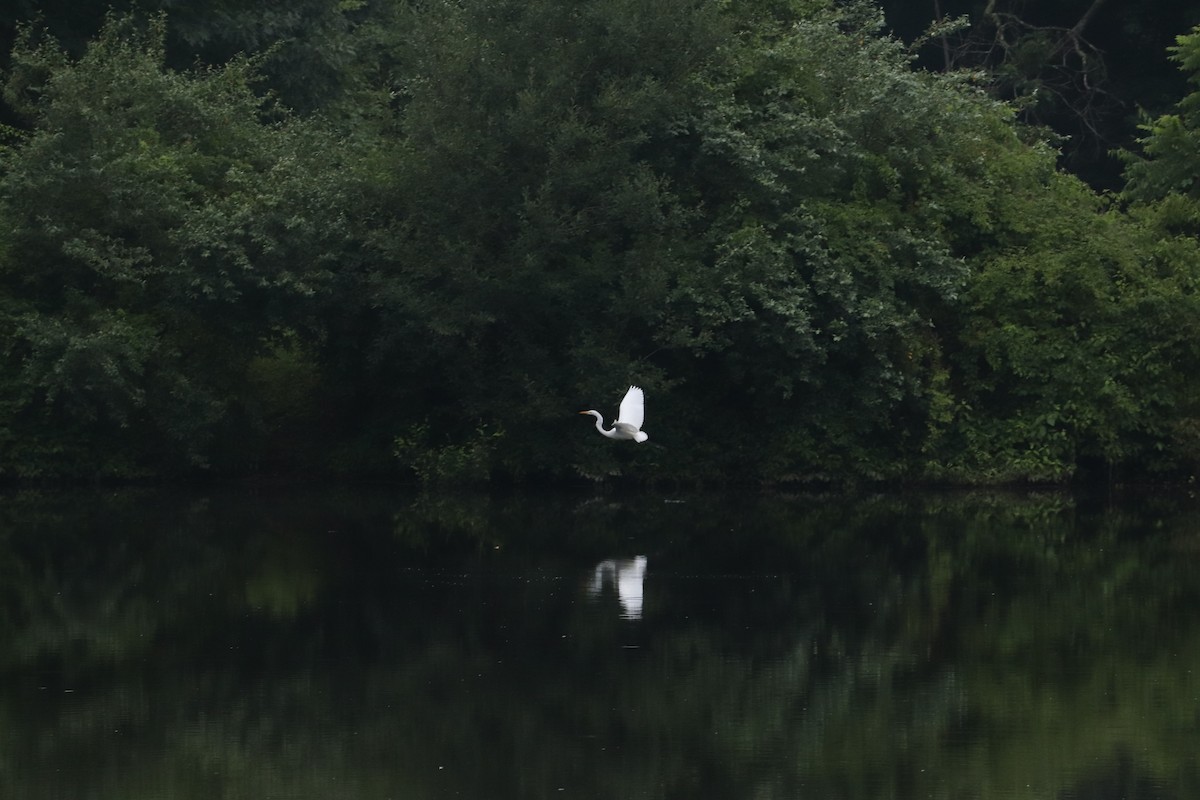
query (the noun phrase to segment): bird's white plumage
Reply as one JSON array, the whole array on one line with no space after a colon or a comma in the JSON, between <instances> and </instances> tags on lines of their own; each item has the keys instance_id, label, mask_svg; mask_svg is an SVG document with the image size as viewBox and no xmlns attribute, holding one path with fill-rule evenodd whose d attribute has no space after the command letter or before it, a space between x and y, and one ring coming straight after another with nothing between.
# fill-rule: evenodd
<instances>
[{"instance_id":1,"label":"bird's white plumage","mask_svg":"<svg viewBox=\"0 0 1200 800\"><path fill-rule=\"evenodd\" d=\"M630 386L620 405L616 425L629 425L635 430L640 430L644 422L644 392L639 386Z\"/></svg>"},{"instance_id":2,"label":"bird's white plumage","mask_svg":"<svg viewBox=\"0 0 1200 800\"><path fill-rule=\"evenodd\" d=\"M629 439L639 443L647 441L649 436L640 429L644 421L644 392L639 386L630 386L620 405L617 419L614 423L612 428L607 430L603 429L603 416L595 410L584 411L578 413L595 416L597 430L605 436L614 439Z\"/></svg>"}]
</instances>

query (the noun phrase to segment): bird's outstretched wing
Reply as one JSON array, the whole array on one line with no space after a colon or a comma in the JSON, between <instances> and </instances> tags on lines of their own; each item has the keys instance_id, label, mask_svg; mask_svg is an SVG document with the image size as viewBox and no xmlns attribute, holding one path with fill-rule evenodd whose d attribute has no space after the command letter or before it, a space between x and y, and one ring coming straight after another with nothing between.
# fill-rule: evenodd
<instances>
[{"instance_id":1,"label":"bird's outstretched wing","mask_svg":"<svg viewBox=\"0 0 1200 800\"><path fill-rule=\"evenodd\" d=\"M620 404L617 425L630 425L636 430L640 430L644 422L644 392L639 386L631 386Z\"/></svg>"}]
</instances>

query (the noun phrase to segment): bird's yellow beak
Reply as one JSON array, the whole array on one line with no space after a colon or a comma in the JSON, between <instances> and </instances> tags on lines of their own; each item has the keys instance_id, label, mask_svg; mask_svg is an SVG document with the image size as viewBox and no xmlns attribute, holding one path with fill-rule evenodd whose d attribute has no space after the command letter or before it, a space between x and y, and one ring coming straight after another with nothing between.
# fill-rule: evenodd
<instances>
[{"instance_id":1,"label":"bird's yellow beak","mask_svg":"<svg viewBox=\"0 0 1200 800\"><path fill-rule=\"evenodd\" d=\"M576 412L580 415L586 415L589 413L586 411L579 411L581 412Z\"/></svg>"}]
</instances>

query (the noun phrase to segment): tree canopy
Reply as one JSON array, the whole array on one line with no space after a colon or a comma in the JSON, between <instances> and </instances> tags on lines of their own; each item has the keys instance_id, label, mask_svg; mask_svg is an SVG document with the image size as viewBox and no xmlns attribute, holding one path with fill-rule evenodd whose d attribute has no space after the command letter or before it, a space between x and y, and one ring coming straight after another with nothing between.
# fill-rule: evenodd
<instances>
[{"instance_id":1,"label":"tree canopy","mask_svg":"<svg viewBox=\"0 0 1200 800\"><path fill-rule=\"evenodd\" d=\"M1196 232L1188 170L1195 100L1147 124L1124 197L1101 195L1057 166L1059 151L973 72L923 70L874 5L810 0L514 2L507 0L310 2L284 20L252 7L146 16L113 11L84 45L53 37L37 23L19 24L4 87L5 130L0 160L0 475L69 478L229 475L416 476L425 481L561 479L626 475L645 480L1063 480L1079 474L1183 474L1193 466L1197 432ZM629 382L646 387L649 445L619 447L597 435L572 412L595 407L610 415ZM1193 73L1196 36L1181 37L1176 60Z\"/></svg>"}]
</instances>

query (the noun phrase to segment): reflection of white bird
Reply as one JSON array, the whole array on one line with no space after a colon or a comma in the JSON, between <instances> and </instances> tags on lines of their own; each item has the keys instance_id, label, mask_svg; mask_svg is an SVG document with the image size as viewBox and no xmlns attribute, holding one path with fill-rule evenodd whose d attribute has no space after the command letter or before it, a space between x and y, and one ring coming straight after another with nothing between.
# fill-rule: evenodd
<instances>
[{"instance_id":1,"label":"reflection of white bird","mask_svg":"<svg viewBox=\"0 0 1200 800\"><path fill-rule=\"evenodd\" d=\"M606 583L615 583L619 601L623 610L622 616L628 619L641 619L643 606L644 578L647 562L647 556L637 556L632 559L606 560L601 562L596 566L589 592L593 595L600 595Z\"/></svg>"},{"instance_id":2,"label":"reflection of white bird","mask_svg":"<svg viewBox=\"0 0 1200 800\"><path fill-rule=\"evenodd\" d=\"M601 414L594 410L582 411L577 413L585 415L593 415L596 419L596 429L605 436L614 439L631 439L639 443L645 442L649 438L646 433L640 430L644 420L644 392L639 386L630 386L620 405L618 417L612 428L607 430L603 428L604 420Z\"/></svg>"}]
</instances>

